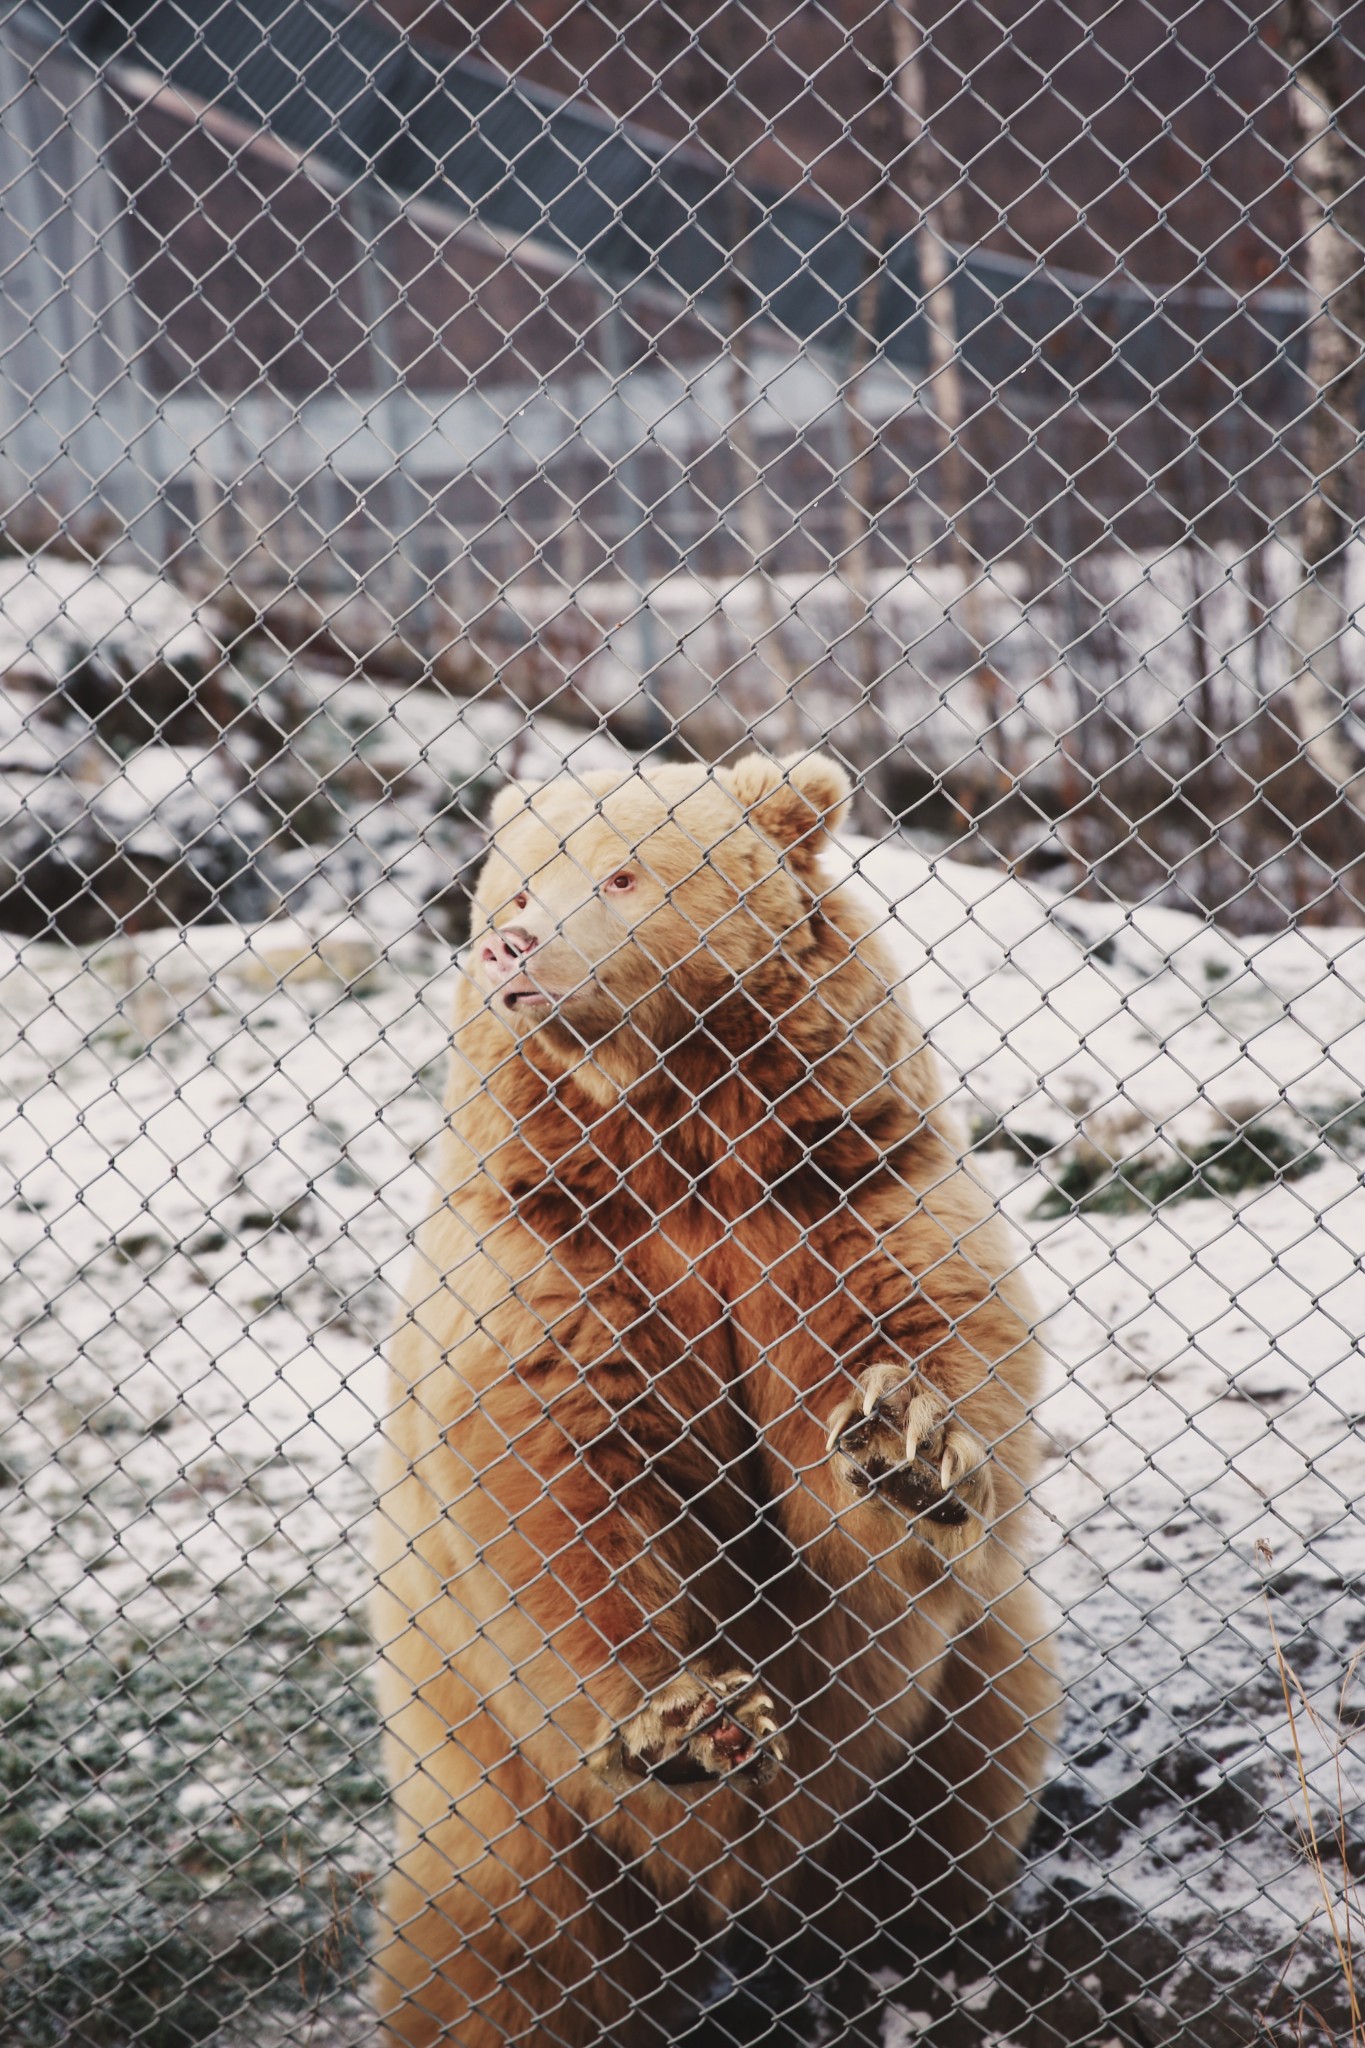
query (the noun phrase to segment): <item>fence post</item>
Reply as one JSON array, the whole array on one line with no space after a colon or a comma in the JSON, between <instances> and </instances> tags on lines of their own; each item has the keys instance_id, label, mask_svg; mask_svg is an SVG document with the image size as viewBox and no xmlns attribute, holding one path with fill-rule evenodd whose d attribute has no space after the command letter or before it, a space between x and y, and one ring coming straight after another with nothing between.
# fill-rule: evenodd
<instances>
[{"instance_id":1,"label":"fence post","mask_svg":"<svg viewBox=\"0 0 1365 2048\"><path fill-rule=\"evenodd\" d=\"M144 383L145 348L128 247L125 202L112 172L108 89L97 73L55 50L27 55L11 26L0 37L0 186L4 193L0 227L5 296L15 313L3 365L6 495L11 504L38 490L49 510L92 530L97 514L113 513L141 559L161 568L167 553L166 519L157 467L161 441L156 406Z\"/></svg>"},{"instance_id":2,"label":"fence post","mask_svg":"<svg viewBox=\"0 0 1365 2048\"><path fill-rule=\"evenodd\" d=\"M420 566L420 528L430 504L416 480L415 466L423 435L430 431L430 419L410 393L392 290L382 271L381 249L386 236L401 224L401 213L379 197L374 178L358 180L348 202L360 255L359 282L370 377L370 446L378 440L382 468L366 486L368 515L378 523L379 508L384 509L391 549L378 565L393 594L389 609L398 631L417 638L421 624L421 608L432 592Z\"/></svg>"}]
</instances>

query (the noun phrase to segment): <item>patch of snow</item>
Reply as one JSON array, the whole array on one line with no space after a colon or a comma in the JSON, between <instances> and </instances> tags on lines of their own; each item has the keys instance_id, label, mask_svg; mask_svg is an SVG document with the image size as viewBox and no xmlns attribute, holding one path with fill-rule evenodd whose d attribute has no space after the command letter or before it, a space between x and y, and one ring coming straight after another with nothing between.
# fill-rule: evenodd
<instances>
[{"instance_id":1,"label":"patch of snow","mask_svg":"<svg viewBox=\"0 0 1365 2048\"><path fill-rule=\"evenodd\" d=\"M0 555L0 675L15 671L50 686L59 686L92 653L122 675L134 674L159 663L208 667L216 660L217 650L189 600L168 580L129 565L90 564L45 553L34 555Z\"/></svg>"}]
</instances>

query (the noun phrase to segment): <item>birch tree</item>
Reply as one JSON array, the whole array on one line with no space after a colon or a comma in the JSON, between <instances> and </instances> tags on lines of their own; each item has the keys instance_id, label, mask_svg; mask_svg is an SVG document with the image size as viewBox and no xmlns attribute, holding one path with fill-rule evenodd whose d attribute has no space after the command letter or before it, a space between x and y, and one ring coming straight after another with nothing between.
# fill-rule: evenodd
<instances>
[{"instance_id":1,"label":"birch tree","mask_svg":"<svg viewBox=\"0 0 1365 2048\"><path fill-rule=\"evenodd\" d=\"M1356 691L1346 647L1352 620L1347 575L1349 545L1359 534L1362 511L1361 419L1365 382L1365 164L1360 144L1365 62L1345 30L1358 11L1348 0L1284 0L1279 23L1301 143L1295 170L1303 218L1302 265L1310 302L1308 373L1312 394L1306 437L1306 469L1299 521L1300 583L1288 616L1292 663L1291 700L1303 748L1333 782L1358 785L1365 765L1365 734L1353 713Z\"/></svg>"}]
</instances>

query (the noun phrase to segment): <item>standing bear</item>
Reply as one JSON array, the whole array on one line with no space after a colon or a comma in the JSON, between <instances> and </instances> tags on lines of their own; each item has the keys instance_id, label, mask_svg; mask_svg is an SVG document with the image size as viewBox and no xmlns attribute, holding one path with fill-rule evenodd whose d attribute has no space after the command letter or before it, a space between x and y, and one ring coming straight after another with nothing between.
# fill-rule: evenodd
<instances>
[{"instance_id":1,"label":"standing bear","mask_svg":"<svg viewBox=\"0 0 1365 2048\"><path fill-rule=\"evenodd\" d=\"M390 2042L562 2048L668 2042L676 1997L735 1923L798 1957L864 1955L895 1924L970 1918L1007 1886L1028 1828L1058 1700L1043 1608L1026 1577L1040 1363L1029 1300L993 1205L966 1170L941 1081L862 892L827 879L821 857L850 793L843 770L823 756L780 762L753 756L724 771L658 764L506 788L496 800L456 1009L437 1206L420 1235L410 1310L393 1354L393 1396L377 1521L382 1704L399 1835L375 1977Z\"/></svg>"}]
</instances>

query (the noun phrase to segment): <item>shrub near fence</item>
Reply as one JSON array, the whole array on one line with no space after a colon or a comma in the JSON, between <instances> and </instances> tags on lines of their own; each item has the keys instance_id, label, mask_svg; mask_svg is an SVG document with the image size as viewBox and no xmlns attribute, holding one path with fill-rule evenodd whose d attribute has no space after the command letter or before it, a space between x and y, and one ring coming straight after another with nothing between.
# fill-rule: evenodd
<instances>
[{"instance_id":1,"label":"shrub near fence","mask_svg":"<svg viewBox=\"0 0 1365 2048\"><path fill-rule=\"evenodd\" d=\"M4 291L0 930L9 1396L0 1437L0 2039L117 2048L368 2040L376 1897L395 1850L368 1617L376 1461L392 1408L381 1354L409 1311L411 1238L437 1195L451 1015L490 803L504 784L824 750L848 766L855 804L818 886L852 883L939 1058L956 1144L1013 1235L1048 1359L1025 1572L1057 1612L1065 1711L1018 1886L963 1929L928 1905L889 1949L831 1956L805 1925L711 1936L675 2036L695 2041L1176 2044L1354 2041L1361 1844L1357 1708L1364 993L1357 653L1361 299L1354 24L1287 2L1253 24L1229 8L913 12L894 0L847 24L814 7L434 13L285 2L270 9L19 5L0 33L0 290Z\"/></svg>"}]
</instances>

